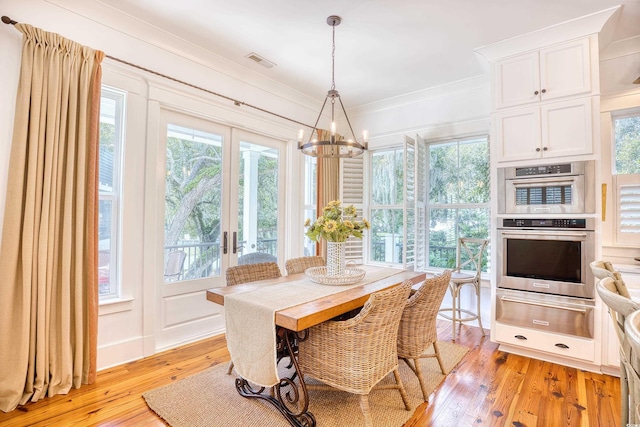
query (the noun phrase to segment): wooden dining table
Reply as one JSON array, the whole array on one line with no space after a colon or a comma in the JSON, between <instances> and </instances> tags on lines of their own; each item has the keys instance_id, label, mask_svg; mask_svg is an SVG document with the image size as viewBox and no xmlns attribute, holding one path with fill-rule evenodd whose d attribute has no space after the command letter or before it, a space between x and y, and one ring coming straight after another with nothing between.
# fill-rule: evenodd
<instances>
[{"instance_id":1,"label":"wooden dining table","mask_svg":"<svg viewBox=\"0 0 640 427\"><path fill-rule=\"evenodd\" d=\"M357 266L366 271L370 277L386 276L378 280L363 280L361 285L355 284L345 288L333 286L330 295L317 297L311 296L298 298L302 302L274 310L273 323L276 333L271 332L276 341L277 355L276 366L283 359L291 367L290 374L282 379L272 387L259 386L242 377L236 378L236 388L243 397L264 399L274 405L293 426L315 426L315 418L308 410L308 395L305 383L297 365L297 341L305 339L308 328L363 306L372 293L396 286L409 279L416 287L426 279L426 273L378 266ZM224 287L209 289L206 293L207 300L225 306L225 299L238 298L255 299L256 293L265 292L266 288L291 282L291 286L300 285L309 286L313 283L309 277L302 273L277 278ZM225 315L227 322L232 321L235 314L226 310ZM227 336L229 346L231 337Z\"/></svg>"}]
</instances>

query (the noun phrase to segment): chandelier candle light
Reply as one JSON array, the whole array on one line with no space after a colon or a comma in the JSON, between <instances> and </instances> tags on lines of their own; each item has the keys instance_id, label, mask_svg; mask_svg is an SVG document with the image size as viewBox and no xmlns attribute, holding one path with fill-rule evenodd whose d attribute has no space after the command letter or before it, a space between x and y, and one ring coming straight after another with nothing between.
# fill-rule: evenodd
<instances>
[{"instance_id":1,"label":"chandelier candle light","mask_svg":"<svg viewBox=\"0 0 640 427\"><path fill-rule=\"evenodd\" d=\"M341 276L345 274L345 245L348 238L352 236L358 238L363 238L363 230L371 228L369 222L364 218L360 221L357 220L357 214L356 209L352 204L343 208L340 200L332 201L323 208L323 214L314 221L307 219L304 226L308 228L305 234L311 241L319 241L324 238L327 242L327 261L326 272L327 276Z\"/></svg>"},{"instance_id":2,"label":"chandelier candle light","mask_svg":"<svg viewBox=\"0 0 640 427\"><path fill-rule=\"evenodd\" d=\"M333 28L332 59L332 83L311 133L307 142L303 144L304 132L301 128L298 134L298 147L304 154L315 157L329 157L346 158L355 157L362 154L367 149L368 143L368 133L365 129L362 134L362 142L359 142L356 137L339 94L335 87L335 27L341 23L341 17L333 15L327 18L327 23ZM337 133L335 118L335 105L337 99L341 107L352 138L346 140ZM326 139L326 132L318 132L317 127L322 115L328 100L330 101L331 109L331 118L330 133ZM316 139L313 135L317 133L322 134Z\"/></svg>"}]
</instances>

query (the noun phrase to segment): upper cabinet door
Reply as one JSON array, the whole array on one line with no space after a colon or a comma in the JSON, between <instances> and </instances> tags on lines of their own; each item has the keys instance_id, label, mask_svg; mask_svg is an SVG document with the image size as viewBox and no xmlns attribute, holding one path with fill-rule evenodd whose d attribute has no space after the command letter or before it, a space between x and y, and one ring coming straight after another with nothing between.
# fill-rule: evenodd
<instances>
[{"instance_id":1,"label":"upper cabinet door","mask_svg":"<svg viewBox=\"0 0 640 427\"><path fill-rule=\"evenodd\" d=\"M586 38L552 46L538 51L510 57L496 62L494 71L494 79L496 102L497 109L522 105L572 96L587 96L592 91L591 76L590 41Z\"/></svg>"},{"instance_id":2,"label":"upper cabinet door","mask_svg":"<svg viewBox=\"0 0 640 427\"><path fill-rule=\"evenodd\" d=\"M496 63L495 74L496 100L497 108L513 106L536 102L540 100L539 92L540 84L539 61L539 55L537 51L528 54L520 55L503 60Z\"/></svg>"},{"instance_id":3,"label":"upper cabinet door","mask_svg":"<svg viewBox=\"0 0 640 427\"><path fill-rule=\"evenodd\" d=\"M590 58L589 39L582 39L547 48L540 51L540 68L541 100L549 100L569 96L591 93L591 75Z\"/></svg>"}]
</instances>

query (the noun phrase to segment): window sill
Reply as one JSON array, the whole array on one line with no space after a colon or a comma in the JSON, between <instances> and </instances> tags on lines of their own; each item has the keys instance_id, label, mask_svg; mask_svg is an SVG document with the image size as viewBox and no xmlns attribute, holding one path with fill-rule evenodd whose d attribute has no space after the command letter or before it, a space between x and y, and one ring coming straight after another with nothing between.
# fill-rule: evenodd
<instances>
[{"instance_id":1,"label":"window sill","mask_svg":"<svg viewBox=\"0 0 640 427\"><path fill-rule=\"evenodd\" d=\"M100 301L99 306L99 316L117 313L120 312L129 311L133 309L133 298L114 298Z\"/></svg>"}]
</instances>

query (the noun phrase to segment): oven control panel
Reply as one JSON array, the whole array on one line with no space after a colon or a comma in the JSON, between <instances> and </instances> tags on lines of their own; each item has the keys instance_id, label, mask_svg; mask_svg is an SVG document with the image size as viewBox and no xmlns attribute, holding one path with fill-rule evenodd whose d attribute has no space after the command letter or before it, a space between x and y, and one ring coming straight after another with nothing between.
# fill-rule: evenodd
<instances>
[{"instance_id":1,"label":"oven control panel","mask_svg":"<svg viewBox=\"0 0 640 427\"><path fill-rule=\"evenodd\" d=\"M519 177L549 175L568 174L573 172L572 163L566 163L564 164L548 165L528 167L523 167L515 168L515 176Z\"/></svg>"},{"instance_id":2,"label":"oven control panel","mask_svg":"<svg viewBox=\"0 0 640 427\"><path fill-rule=\"evenodd\" d=\"M593 226L590 226L590 219L584 218L554 218L536 219L526 218L508 219L506 218L502 220L502 228L550 228L573 229L593 229Z\"/></svg>"}]
</instances>

